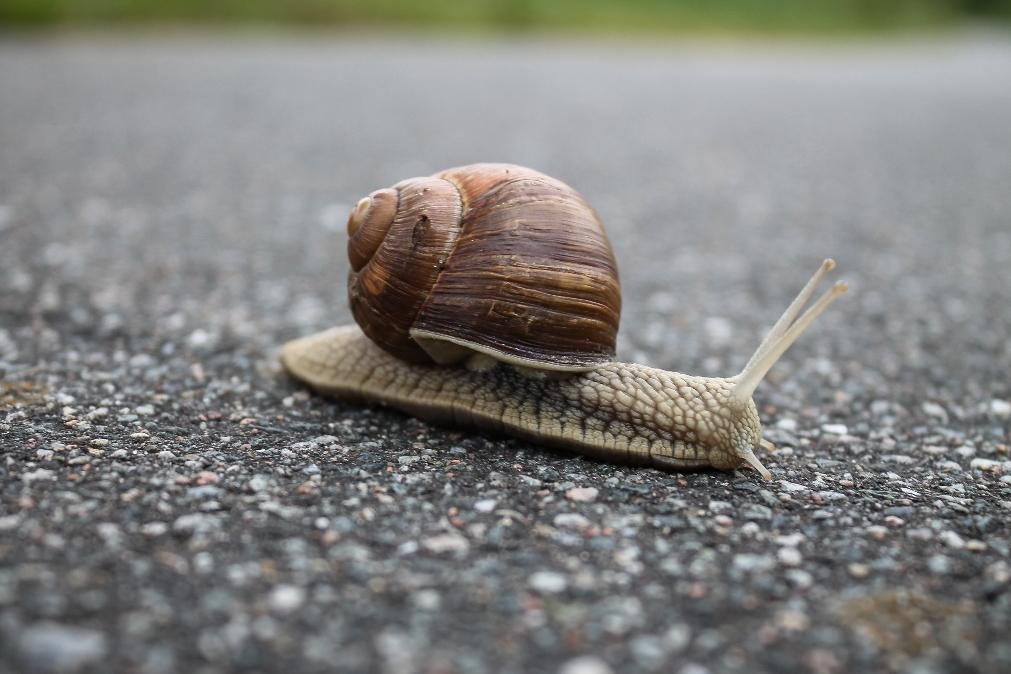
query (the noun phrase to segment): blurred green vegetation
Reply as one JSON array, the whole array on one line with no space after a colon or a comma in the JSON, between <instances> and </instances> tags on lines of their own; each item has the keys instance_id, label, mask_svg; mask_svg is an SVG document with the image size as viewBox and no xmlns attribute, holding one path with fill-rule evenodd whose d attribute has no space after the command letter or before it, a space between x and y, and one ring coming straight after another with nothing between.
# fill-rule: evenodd
<instances>
[{"instance_id":1,"label":"blurred green vegetation","mask_svg":"<svg viewBox=\"0 0 1011 674\"><path fill-rule=\"evenodd\" d=\"M30 26L131 25L153 23L322 26L327 27L419 27L448 30L675 32L840 32L894 30L940 27L967 21L1011 20L1011 0L468 0L0 0L0 24Z\"/></svg>"}]
</instances>

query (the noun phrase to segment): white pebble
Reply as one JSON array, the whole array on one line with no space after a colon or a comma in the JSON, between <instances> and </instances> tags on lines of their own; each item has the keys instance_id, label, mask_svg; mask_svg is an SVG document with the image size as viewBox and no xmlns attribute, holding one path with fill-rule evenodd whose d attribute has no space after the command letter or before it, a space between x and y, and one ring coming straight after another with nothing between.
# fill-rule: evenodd
<instances>
[{"instance_id":1,"label":"white pebble","mask_svg":"<svg viewBox=\"0 0 1011 674\"><path fill-rule=\"evenodd\" d=\"M801 553L794 547L784 547L779 550L777 555L780 563L786 566L799 566L803 560Z\"/></svg>"},{"instance_id":2,"label":"white pebble","mask_svg":"<svg viewBox=\"0 0 1011 674\"><path fill-rule=\"evenodd\" d=\"M940 404L928 401L922 404L921 409L928 415L932 417L937 418L943 421L948 421L948 413Z\"/></svg>"},{"instance_id":3,"label":"white pebble","mask_svg":"<svg viewBox=\"0 0 1011 674\"><path fill-rule=\"evenodd\" d=\"M466 538L458 534L447 533L433 536L421 541L422 546L431 552L438 554L446 552L466 552L469 547L469 543Z\"/></svg>"},{"instance_id":4,"label":"white pebble","mask_svg":"<svg viewBox=\"0 0 1011 674\"><path fill-rule=\"evenodd\" d=\"M563 574L551 571L539 571L532 574L528 580L529 585L535 590L541 593L548 594L556 594L564 591L567 586L567 582L566 578Z\"/></svg>"},{"instance_id":5,"label":"white pebble","mask_svg":"<svg viewBox=\"0 0 1011 674\"><path fill-rule=\"evenodd\" d=\"M826 433L842 436L848 434L848 427L844 424L823 424L820 429Z\"/></svg>"},{"instance_id":6,"label":"white pebble","mask_svg":"<svg viewBox=\"0 0 1011 674\"><path fill-rule=\"evenodd\" d=\"M567 490L566 493L566 498L572 501L581 502L591 502L597 499L598 493L598 489L591 487L578 487Z\"/></svg>"},{"instance_id":7,"label":"white pebble","mask_svg":"<svg viewBox=\"0 0 1011 674\"><path fill-rule=\"evenodd\" d=\"M497 505L497 501L494 499L484 499L474 503L474 508L477 512L484 513L488 513L493 511Z\"/></svg>"},{"instance_id":8,"label":"white pebble","mask_svg":"<svg viewBox=\"0 0 1011 674\"><path fill-rule=\"evenodd\" d=\"M612 674L613 671L605 661L595 656L579 656L568 661L563 664L558 671L558 674Z\"/></svg>"},{"instance_id":9,"label":"white pebble","mask_svg":"<svg viewBox=\"0 0 1011 674\"><path fill-rule=\"evenodd\" d=\"M1000 462L988 459L976 457L970 463L970 468L983 471L994 471L1000 466Z\"/></svg>"},{"instance_id":10,"label":"white pebble","mask_svg":"<svg viewBox=\"0 0 1011 674\"><path fill-rule=\"evenodd\" d=\"M589 527L591 523L586 517L577 513L563 513L555 516L553 522L556 527L573 528L581 529Z\"/></svg>"},{"instance_id":11,"label":"white pebble","mask_svg":"<svg viewBox=\"0 0 1011 674\"><path fill-rule=\"evenodd\" d=\"M797 430L798 425L796 420L791 418L782 418L776 422L775 426L779 429L789 432L793 432Z\"/></svg>"},{"instance_id":12,"label":"white pebble","mask_svg":"<svg viewBox=\"0 0 1011 674\"><path fill-rule=\"evenodd\" d=\"M301 587L290 585L278 585L271 593L269 599L269 603L272 610L281 613L289 613L301 607L305 600L306 594L305 590Z\"/></svg>"},{"instance_id":13,"label":"white pebble","mask_svg":"<svg viewBox=\"0 0 1011 674\"><path fill-rule=\"evenodd\" d=\"M1011 417L1011 402L1000 399L993 399L990 403L989 408L990 414L998 418L1006 419Z\"/></svg>"},{"instance_id":14,"label":"white pebble","mask_svg":"<svg viewBox=\"0 0 1011 674\"><path fill-rule=\"evenodd\" d=\"M939 536L940 540L946 545L956 549L962 549L965 545L965 541L960 535L953 531L943 531Z\"/></svg>"}]
</instances>

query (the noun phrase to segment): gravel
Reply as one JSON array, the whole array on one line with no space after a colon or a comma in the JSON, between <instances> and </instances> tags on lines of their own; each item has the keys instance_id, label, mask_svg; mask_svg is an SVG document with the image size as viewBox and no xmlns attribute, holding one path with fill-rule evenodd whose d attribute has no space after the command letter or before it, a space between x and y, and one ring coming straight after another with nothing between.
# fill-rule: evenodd
<instances>
[{"instance_id":1,"label":"gravel","mask_svg":"<svg viewBox=\"0 0 1011 674\"><path fill-rule=\"evenodd\" d=\"M1011 192L1011 45L1004 36L973 35L901 46L642 46L333 38L2 38L0 56L0 672L375 671L384 672L681 672L1009 671L1011 618L1011 383ZM532 165L572 183L596 205L611 234L623 275L622 358L705 375L731 375L824 255L834 256L852 289L772 372L755 397L776 453L762 455L776 479L765 484L753 472L674 474L601 463L498 436L436 427L391 412L336 404L303 391L278 371L275 349L286 340L346 320L342 219L357 197L406 177L489 158Z\"/></svg>"}]
</instances>

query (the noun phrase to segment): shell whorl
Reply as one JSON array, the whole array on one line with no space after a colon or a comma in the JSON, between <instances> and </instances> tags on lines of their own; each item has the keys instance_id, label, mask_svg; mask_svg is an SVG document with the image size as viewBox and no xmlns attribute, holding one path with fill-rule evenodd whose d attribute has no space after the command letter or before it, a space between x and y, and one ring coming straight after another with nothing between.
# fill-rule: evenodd
<instances>
[{"instance_id":1,"label":"shell whorl","mask_svg":"<svg viewBox=\"0 0 1011 674\"><path fill-rule=\"evenodd\" d=\"M620 312L620 291L615 260L602 224L586 201L568 185L533 170L505 164L480 164L445 170L432 177L405 180L388 190L380 190L358 204L349 221L351 272L348 283L352 312L363 329L380 347L408 361L452 363L477 350L507 362L554 370L586 370L613 359Z\"/></svg>"}]
</instances>

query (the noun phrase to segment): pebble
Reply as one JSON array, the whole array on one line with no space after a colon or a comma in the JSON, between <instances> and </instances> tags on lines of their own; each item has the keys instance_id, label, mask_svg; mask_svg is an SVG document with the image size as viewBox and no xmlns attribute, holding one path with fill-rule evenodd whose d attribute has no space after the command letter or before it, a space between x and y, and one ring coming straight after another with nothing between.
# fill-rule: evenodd
<instances>
[{"instance_id":1,"label":"pebble","mask_svg":"<svg viewBox=\"0 0 1011 674\"><path fill-rule=\"evenodd\" d=\"M934 539L934 533L931 529L923 527L911 528L906 531L906 536L911 539L915 540L928 541Z\"/></svg>"},{"instance_id":2,"label":"pebble","mask_svg":"<svg viewBox=\"0 0 1011 674\"><path fill-rule=\"evenodd\" d=\"M772 519L773 511L769 507L757 504L743 504L738 510L738 514L742 519L749 520L756 520L763 521Z\"/></svg>"},{"instance_id":3,"label":"pebble","mask_svg":"<svg viewBox=\"0 0 1011 674\"><path fill-rule=\"evenodd\" d=\"M809 487L784 480L780 480L779 483L784 492L791 493L795 493L799 492L808 491Z\"/></svg>"},{"instance_id":4,"label":"pebble","mask_svg":"<svg viewBox=\"0 0 1011 674\"><path fill-rule=\"evenodd\" d=\"M566 498L572 501L579 502L592 502L596 500L598 496L598 489L591 487L578 487L569 489L565 492Z\"/></svg>"},{"instance_id":5,"label":"pebble","mask_svg":"<svg viewBox=\"0 0 1011 674\"><path fill-rule=\"evenodd\" d=\"M158 521L155 521L146 523L141 526L141 531L144 535L154 537L164 535L168 530L168 526L166 523Z\"/></svg>"},{"instance_id":6,"label":"pebble","mask_svg":"<svg viewBox=\"0 0 1011 674\"><path fill-rule=\"evenodd\" d=\"M56 473L52 470L39 468L33 471L23 473L21 477L22 481L29 485L33 482L38 481L45 481L54 480Z\"/></svg>"},{"instance_id":7,"label":"pebble","mask_svg":"<svg viewBox=\"0 0 1011 674\"><path fill-rule=\"evenodd\" d=\"M275 612L285 614L293 612L302 606L306 598L306 592L304 588L292 585L279 585L272 590L269 596L269 604L271 609Z\"/></svg>"},{"instance_id":8,"label":"pebble","mask_svg":"<svg viewBox=\"0 0 1011 674\"><path fill-rule=\"evenodd\" d=\"M741 553L734 556L732 561L734 568L747 572L766 571L775 567L775 562L771 556L751 553Z\"/></svg>"},{"instance_id":9,"label":"pebble","mask_svg":"<svg viewBox=\"0 0 1011 674\"><path fill-rule=\"evenodd\" d=\"M663 643L660 638L654 635L641 635L633 638L629 644L629 649L634 659L642 666L648 669L654 669L663 663L666 655L666 651Z\"/></svg>"},{"instance_id":10,"label":"pebble","mask_svg":"<svg viewBox=\"0 0 1011 674\"><path fill-rule=\"evenodd\" d=\"M528 580L530 587L539 592L545 594L558 594L566 590L568 584L565 575L551 571L538 571L531 575Z\"/></svg>"},{"instance_id":11,"label":"pebble","mask_svg":"<svg viewBox=\"0 0 1011 674\"><path fill-rule=\"evenodd\" d=\"M866 528L867 534L872 538L879 541L887 538L888 530L886 527L879 525L871 525Z\"/></svg>"},{"instance_id":12,"label":"pebble","mask_svg":"<svg viewBox=\"0 0 1011 674\"><path fill-rule=\"evenodd\" d=\"M934 402L928 401L922 403L921 409L929 416L936 418L944 422L948 422L948 412L940 405Z\"/></svg>"},{"instance_id":13,"label":"pebble","mask_svg":"<svg viewBox=\"0 0 1011 674\"><path fill-rule=\"evenodd\" d=\"M613 674L613 670L604 660L595 656L585 655L577 657L571 659L562 664L558 671L558 674Z\"/></svg>"},{"instance_id":14,"label":"pebble","mask_svg":"<svg viewBox=\"0 0 1011 674\"><path fill-rule=\"evenodd\" d=\"M948 530L940 533L938 537L944 544L951 548L958 549L965 547L965 541L960 535L953 531Z\"/></svg>"},{"instance_id":15,"label":"pebble","mask_svg":"<svg viewBox=\"0 0 1011 674\"><path fill-rule=\"evenodd\" d=\"M803 560L801 553L794 547L783 547L778 551L777 556L780 563L786 566L799 566Z\"/></svg>"},{"instance_id":16,"label":"pebble","mask_svg":"<svg viewBox=\"0 0 1011 674\"><path fill-rule=\"evenodd\" d=\"M986 471L995 471L1001 466L1001 462L984 458L978 457L972 459L970 462L970 468L975 470Z\"/></svg>"},{"instance_id":17,"label":"pebble","mask_svg":"<svg viewBox=\"0 0 1011 674\"><path fill-rule=\"evenodd\" d=\"M591 526L591 521L579 513L561 513L554 517L553 522L556 527L565 528L585 529Z\"/></svg>"},{"instance_id":18,"label":"pebble","mask_svg":"<svg viewBox=\"0 0 1011 674\"><path fill-rule=\"evenodd\" d=\"M834 435L843 436L848 435L848 427L844 424L823 424L820 429L826 433Z\"/></svg>"},{"instance_id":19,"label":"pebble","mask_svg":"<svg viewBox=\"0 0 1011 674\"><path fill-rule=\"evenodd\" d=\"M798 425L796 420L791 418L781 418L775 423L776 428L789 432L796 432Z\"/></svg>"},{"instance_id":20,"label":"pebble","mask_svg":"<svg viewBox=\"0 0 1011 674\"><path fill-rule=\"evenodd\" d=\"M990 401L989 408L990 414L999 419L1008 419L1011 415L1011 402L1000 399L994 399Z\"/></svg>"},{"instance_id":21,"label":"pebble","mask_svg":"<svg viewBox=\"0 0 1011 674\"><path fill-rule=\"evenodd\" d=\"M927 561L928 570L932 573L938 575L947 575L951 573L952 569L951 559L944 555L938 554L934 554L929 557Z\"/></svg>"},{"instance_id":22,"label":"pebble","mask_svg":"<svg viewBox=\"0 0 1011 674\"><path fill-rule=\"evenodd\" d=\"M175 533L184 534L202 534L212 532L218 530L222 524L217 517L211 515L200 513L192 513L178 517L173 523L172 529Z\"/></svg>"},{"instance_id":23,"label":"pebble","mask_svg":"<svg viewBox=\"0 0 1011 674\"><path fill-rule=\"evenodd\" d=\"M848 564L847 569L850 575L855 578L864 578L868 576L870 572L870 567L866 564L858 562L855 562Z\"/></svg>"},{"instance_id":24,"label":"pebble","mask_svg":"<svg viewBox=\"0 0 1011 674\"><path fill-rule=\"evenodd\" d=\"M148 404L149 405L142 405L135 408L134 411L137 415L145 416L149 416L153 415L155 411L153 406Z\"/></svg>"},{"instance_id":25,"label":"pebble","mask_svg":"<svg viewBox=\"0 0 1011 674\"><path fill-rule=\"evenodd\" d=\"M458 534L447 533L433 536L423 539L421 542L422 547L431 552L438 554L450 552L460 553L465 552L469 549L469 543L466 538Z\"/></svg>"},{"instance_id":26,"label":"pebble","mask_svg":"<svg viewBox=\"0 0 1011 674\"><path fill-rule=\"evenodd\" d=\"M103 633L92 629L49 622L35 623L23 631L14 642L21 657L31 670L65 672L74 671L100 661L107 655L107 640Z\"/></svg>"},{"instance_id":27,"label":"pebble","mask_svg":"<svg viewBox=\"0 0 1011 674\"><path fill-rule=\"evenodd\" d=\"M483 499L474 503L474 509L480 513L489 513L493 511L497 504L497 499Z\"/></svg>"}]
</instances>

